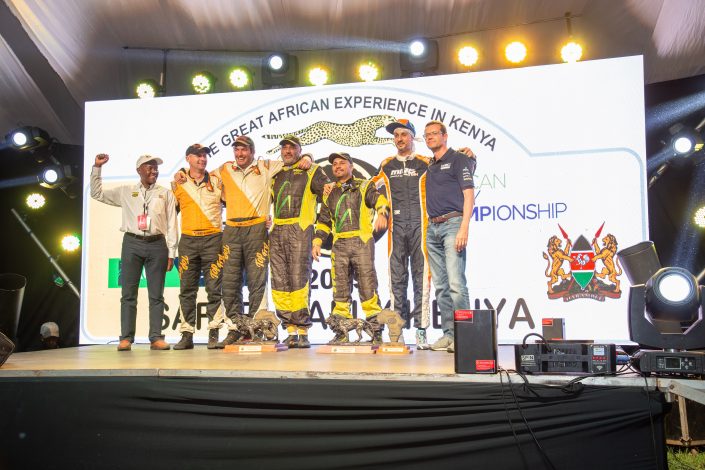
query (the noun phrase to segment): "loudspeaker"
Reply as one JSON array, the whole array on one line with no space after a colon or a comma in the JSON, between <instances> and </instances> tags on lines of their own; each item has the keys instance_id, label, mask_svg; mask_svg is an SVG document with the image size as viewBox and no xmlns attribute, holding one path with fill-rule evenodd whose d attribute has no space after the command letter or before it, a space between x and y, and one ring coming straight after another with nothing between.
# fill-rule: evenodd
<instances>
[{"instance_id":1,"label":"loudspeaker","mask_svg":"<svg viewBox=\"0 0 705 470\"><path fill-rule=\"evenodd\" d=\"M0 331L0 368L4 364L7 359L12 353L14 351L15 347L14 343L4 334Z\"/></svg>"},{"instance_id":2,"label":"loudspeaker","mask_svg":"<svg viewBox=\"0 0 705 470\"><path fill-rule=\"evenodd\" d=\"M497 372L497 318L495 310L456 310L454 324L455 332L455 373L477 373L492 374Z\"/></svg>"},{"instance_id":3,"label":"loudspeaker","mask_svg":"<svg viewBox=\"0 0 705 470\"><path fill-rule=\"evenodd\" d=\"M542 334L543 338L547 341L563 340L565 337L565 322L564 318L542 318Z\"/></svg>"}]
</instances>

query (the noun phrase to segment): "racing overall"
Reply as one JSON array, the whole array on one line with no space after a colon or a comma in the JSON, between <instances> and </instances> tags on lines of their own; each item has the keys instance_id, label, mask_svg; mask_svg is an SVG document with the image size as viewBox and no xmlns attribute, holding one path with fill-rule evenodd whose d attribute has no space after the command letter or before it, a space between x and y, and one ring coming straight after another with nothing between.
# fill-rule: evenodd
<instances>
[{"instance_id":1,"label":"racing overall","mask_svg":"<svg viewBox=\"0 0 705 470\"><path fill-rule=\"evenodd\" d=\"M413 317L414 327L425 329L430 325L430 270L427 260L425 237L428 222L425 204L425 180L429 159L415 154L401 160L398 156L389 157L382 162L378 175L373 179L378 185L384 185L391 209L388 240L389 276L391 287L391 309L399 313L409 324ZM407 297L410 266L414 297L414 309L408 309Z\"/></svg>"},{"instance_id":2,"label":"racing overall","mask_svg":"<svg viewBox=\"0 0 705 470\"><path fill-rule=\"evenodd\" d=\"M367 319L374 317L382 310L377 293L377 279L374 262L373 220L375 212L387 212L388 206L387 199L377 191L372 181L354 178L342 183L338 182L328 196L324 198L316 228L316 244L321 244L332 232L333 236L332 255L332 271L334 307L332 313L351 319L351 294L354 280L358 281L358 288L362 309ZM379 325L375 324L375 329L379 329Z\"/></svg>"},{"instance_id":3,"label":"racing overall","mask_svg":"<svg viewBox=\"0 0 705 470\"><path fill-rule=\"evenodd\" d=\"M291 335L297 330L299 335L306 335L311 322L309 306L309 287L312 265L312 256L311 252L317 201L322 198L325 184L329 183L329 179L319 165L314 164L307 170L286 166L274 178L272 186L273 210L274 214L272 231L270 237L271 271L271 290L277 314Z\"/></svg>"},{"instance_id":4,"label":"racing overall","mask_svg":"<svg viewBox=\"0 0 705 470\"><path fill-rule=\"evenodd\" d=\"M181 235L178 247L178 270L180 278L180 315L181 319L180 332L194 333L197 313L197 306L196 302L200 276L203 271L207 301L206 310L209 322L208 330L217 329L222 321L222 311L217 315L221 302L221 270L219 266L219 256L221 252L222 224L222 210L220 180L217 176L206 173L200 184L188 175L188 171L181 170L187 178L184 184L171 184L181 213Z\"/></svg>"}]
</instances>

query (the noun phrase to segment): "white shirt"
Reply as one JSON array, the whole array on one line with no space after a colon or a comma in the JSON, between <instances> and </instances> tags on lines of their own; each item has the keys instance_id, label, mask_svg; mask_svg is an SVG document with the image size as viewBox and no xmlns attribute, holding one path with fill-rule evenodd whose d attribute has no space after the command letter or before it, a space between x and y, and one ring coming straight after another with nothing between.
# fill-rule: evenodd
<instances>
[{"instance_id":1,"label":"white shirt","mask_svg":"<svg viewBox=\"0 0 705 470\"><path fill-rule=\"evenodd\" d=\"M101 168L93 165L90 179L91 197L106 204L122 208L122 224L120 230L142 236L156 235L161 234L165 236L170 258L175 258L178 238L178 231L175 205L175 196L170 190L155 184L146 189L141 183L133 185L125 185L107 190L102 190ZM143 214L149 216L151 220L149 230L143 231L138 228L137 217Z\"/></svg>"}]
</instances>

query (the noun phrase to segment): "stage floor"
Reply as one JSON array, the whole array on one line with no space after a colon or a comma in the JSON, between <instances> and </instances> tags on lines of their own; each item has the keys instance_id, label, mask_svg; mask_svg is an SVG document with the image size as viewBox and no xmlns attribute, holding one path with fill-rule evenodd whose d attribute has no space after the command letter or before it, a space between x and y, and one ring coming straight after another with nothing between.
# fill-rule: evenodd
<instances>
[{"instance_id":1,"label":"stage floor","mask_svg":"<svg viewBox=\"0 0 705 470\"><path fill-rule=\"evenodd\" d=\"M231 353L220 350L209 350L203 345L196 345L195 349L182 351L151 351L148 344L135 344L130 352L118 352L115 345L95 345L44 351L18 353L11 355L0 370L0 377L108 377L112 376L157 377L206 377L338 379L353 380L386 380L496 383L500 381L498 374L455 374L454 369L454 355L440 351L414 351L408 355L331 354L318 354L316 344L309 350L294 349L282 352L260 353ZM644 377L630 376L584 378L583 384L645 387ZM529 375L531 383L563 384L575 377L562 375ZM513 345L499 346L499 365L505 369L514 369ZM655 387L655 379L649 378L646 383ZM514 380L521 380L514 375Z\"/></svg>"}]
</instances>

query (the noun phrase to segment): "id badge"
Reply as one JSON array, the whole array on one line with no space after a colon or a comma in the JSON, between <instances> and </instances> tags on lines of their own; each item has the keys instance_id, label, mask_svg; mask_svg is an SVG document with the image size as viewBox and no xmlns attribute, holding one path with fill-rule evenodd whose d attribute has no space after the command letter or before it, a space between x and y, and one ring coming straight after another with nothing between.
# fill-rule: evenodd
<instances>
[{"instance_id":1,"label":"id badge","mask_svg":"<svg viewBox=\"0 0 705 470\"><path fill-rule=\"evenodd\" d=\"M139 214L137 217L137 223L138 229L144 231L148 231L150 230L151 222L151 217L145 214Z\"/></svg>"}]
</instances>

